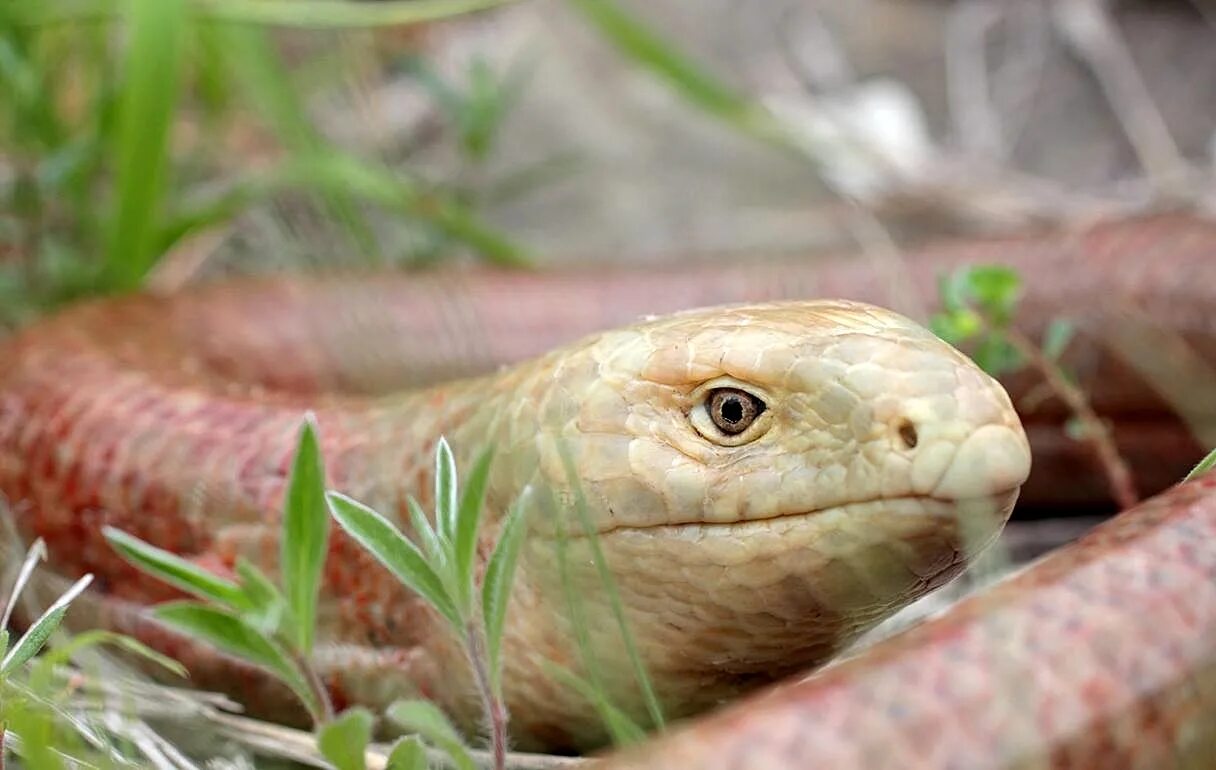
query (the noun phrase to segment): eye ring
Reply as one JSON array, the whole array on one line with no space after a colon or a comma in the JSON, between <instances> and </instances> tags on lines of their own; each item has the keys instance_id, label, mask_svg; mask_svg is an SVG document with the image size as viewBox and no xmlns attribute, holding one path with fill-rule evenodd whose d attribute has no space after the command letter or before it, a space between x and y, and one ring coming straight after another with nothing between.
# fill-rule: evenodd
<instances>
[{"instance_id":1,"label":"eye ring","mask_svg":"<svg viewBox=\"0 0 1216 770\"><path fill-rule=\"evenodd\" d=\"M731 447L739 446L753 441L766 433L773 423L768 396L756 388L730 377L721 377L704 383L690 394L691 407L688 418L692 426L701 437L720 446Z\"/></svg>"}]
</instances>

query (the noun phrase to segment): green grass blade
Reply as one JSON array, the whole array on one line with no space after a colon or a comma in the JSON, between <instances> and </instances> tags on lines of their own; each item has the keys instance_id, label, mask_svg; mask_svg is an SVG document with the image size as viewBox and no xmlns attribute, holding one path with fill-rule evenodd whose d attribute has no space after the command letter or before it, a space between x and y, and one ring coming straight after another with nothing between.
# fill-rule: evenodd
<instances>
[{"instance_id":1,"label":"green grass blade","mask_svg":"<svg viewBox=\"0 0 1216 770\"><path fill-rule=\"evenodd\" d=\"M500 664L502 639L514 575L526 529L526 514L531 495L531 487L526 487L511 507L504 521L498 541L487 565L482 588L482 608L487 640L487 651L493 683L496 691L500 684L501 668Z\"/></svg>"},{"instance_id":2,"label":"green grass blade","mask_svg":"<svg viewBox=\"0 0 1216 770\"><path fill-rule=\"evenodd\" d=\"M475 770L477 766L466 748L462 739L444 713L431 702L418 700L402 700L390 705L386 713L389 719L410 732L418 734L431 743L448 752L458 770Z\"/></svg>"},{"instance_id":3,"label":"green grass blade","mask_svg":"<svg viewBox=\"0 0 1216 770\"><path fill-rule=\"evenodd\" d=\"M266 0L259 2L244 0L203 0L194 4L194 11L200 18L219 21L312 29L339 29L402 26L438 21L507 4L515 0L384 0L374 3L360 3L347 0ZM36 27L69 23L100 22L119 18L120 5L114 0L60 0L54 3L20 3L12 21L23 27Z\"/></svg>"},{"instance_id":4,"label":"green grass blade","mask_svg":"<svg viewBox=\"0 0 1216 770\"><path fill-rule=\"evenodd\" d=\"M247 23L329 29L412 25L445 19L506 4L514 0L384 0L374 3L356 3L345 0L270 0L253 3L246 0L210 0L203 5L202 15L212 18Z\"/></svg>"},{"instance_id":5,"label":"green grass blade","mask_svg":"<svg viewBox=\"0 0 1216 770\"><path fill-rule=\"evenodd\" d=\"M606 693L603 677L593 650L584 607L570 577L570 536L560 502L547 485L537 488L538 504L542 507L544 517L555 523L555 542L560 584L563 590L566 607L569 614L569 621L584 671L592 686L600 693Z\"/></svg>"},{"instance_id":6,"label":"green grass blade","mask_svg":"<svg viewBox=\"0 0 1216 770\"><path fill-rule=\"evenodd\" d=\"M0 677L5 676L25 663L40 651L53 632L59 627L71 602L85 590L92 581L92 575L86 575L77 581L63 594L31 625L27 631L8 651L0 663Z\"/></svg>"},{"instance_id":7,"label":"green grass blade","mask_svg":"<svg viewBox=\"0 0 1216 770\"><path fill-rule=\"evenodd\" d=\"M175 554L147 543L120 530L107 526L101 532L107 541L124 559L144 572L193 595L231 608L250 609L250 604L245 594L237 584L214 574Z\"/></svg>"},{"instance_id":8,"label":"green grass blade","mask_svg":"<svg viewBox=\"0 0 1216 770\"><path fill-rule=\"evenodd\" d=\"M562 442L560 452L568 482L574 492L574 509L593 557L596 568L609 600L628 657L634 669L635 677L641 689L649 714L656 727L663 728L665 721L655 689L643 662L627 620L618 589L610 571L587 507L586 501L572 457L567 446Z\"/></svg>"},{"instance_id":9,"label":"green grass blade","mask_svg":"<svg viewBox=\"0 0 1216 770\"><path fill-rule=\"evenodd\" d=\"M10 619L22 592L27 584L38 562L44 560L47 554L46 545L42 538L37 538L27 551L3 611L0 611L0 629L7 628Z\"/></svg>"},{"instance_id":10,"label":"green grass blade","mask_svg":"<svg viewBox=\"0 0 1216 770\"><path fill-rule=\"evenodd\" d=\"M10 637L8 630L4 628L0 627L0 660L3 660L7 654Z\"/></svg>"},{"instance_id":11,"label":"green grass blade","mask_svg":"<svg viewBox=\"0 0 1216 770\"><path fill-rule=\"evenodd\" d=\"M366 770L366 750L372 736L372 731L375 719L371 712L364 708L357 707L348 710L319 729L317 736L318 748L324 757L338 770Z\"/></svg>"},{"instance_id":12,"label":"green grass blade","mask_svg":"<svg viewBox=\"0 0 1216 770\"><path fill-rule=\"evenodd\" d=\"M759 134L769 138L774 129L767 112L739 94L682 53L671 41L663 38L611 0L570 0L571 5L583 14L602 35L624 55L663 80L690 103L714 116L750 133Z\"/></svg>"},{"instance_id":13,"label":"green grass blade","mask_svg":"<svg viewBox=\"0 0 1216 770\"><path fill-rule=\"evenodd\" d=\"M303 188L323 193L340 192L375 204L385 209L430 222L450 238L468 245L488 261L499 265L516 267L530 264L528 254L504 236L486 226L466 207L443 196L423 191L410 178L343 153L289 158L273 170L252 173L219 194L190 202L174 211L159 232L158 247L164 251L189 233L225 222L253 204L290 190Z\"/></svg>"},{"instance_id":14,"label":"green grass blade","mask_svg":"<svg viewBox=\"0 0 1216 770\"><path fill-rule=\"evenodd\" d=\"M183 52L189 18L186 0L130 0L130 40L124 65L124 82L118 110L118 135L116 180L118 193L105 255L106 280L111 288L123 290L135 289L159 256L154 247L156 230L161 212L160 204L167 181L169 165L169 140L174 107L180 95Z\"/></svg>"},{"instance_id":15,"label":"green grass blade","mask_svg":"<svg viewBox=\"0 0 1216 770\"><path fill-rule=\"evenodd\" d=\"M1186 476L1183 481L1189 481L1198 477L1212 470L1216 465L1216 449L1212 449Z\"/></svg>"},{"instance_id":16,"label":"green grass blade","mask_svg":"<svg viewBox=\"0 0 1216 770\"><path fill-rule=\"evenodd\" d=\"M439 539L450 547L454 545L458 514L457 483L457 475L454 457L446 438L441 436L435 448L434 498Z\"/></svg>"},{"instance_id":17,"label":"green grass blade","mask_svg":"<svg viewBox=\"0 0 1216 770\"><path fill-rule=\"evenodd\" d=\"M154 611L155 616L163 622L239 658L271 672L288 685L314 715L320 708L305 682L304 676L282 648L237 616L210 606L192 602L174 602L158 606Z\"/></svg>"},{"instance_id":18,"label":"green grass blade","mask_svg":"<svg viewBox=\"0 0 1216 770\"><path fill-rule=\"evenodd\" d=\"M77 652L86 649L106 645L120 648L182 678L188 678L187 668L178 661L154 650L134 638L113 632L101 630L92 630L74 634L63 643L44 653L39 659L39 666L58 667L67 664Z\"/></svg>"},{"instance_id":19,"label":"green grass blade","mask_svg":"<svg viewBox=\"0 0 1216 770\"><path fill-rule=\"evenodd\" d=\"M455 524L454 565L458 594L457 599L465 609L467 616L469 604L473 601L474 564L482 515L485 503L486 489L493 457L493 447L487 447L478 457L462 489Z\"/></svg>"},{"instance_id":20,"label":"green grass blade","mask_svg":"<svg viewBox=\"0 0 1216 770\"><path fill-rule=\"evenodd\" d=\"M392 524L374 510L340 493L332 492L327 496L331 512L342 528L366 549L404 584L423 598L452 623L454 628L463 628L461 617L438 576L416 545L403 536Z\"/></svg>"},{"instance_id":21,"label":"green grass blade","mask_svg":"<svg viewBox=\"0 0 1216 770\"><path fill-rule=\"evenodd\" d=\"M315 619L320 580L327 549L329 520L325 496L325 471L317 439L315 422L310 415L301 428L287 490L284 509L280 561L281 578L296 633L295 644L306 654L311 652L315 633Z\"/></svg>"},{"instance_id":22,"label":"green grass blade","mask_svg":"<svg viewBox=\"0 0 1216 770\"><path fill-rule=\"evenodd\" d=\"M599 714L602 721L607 728L615 745L622 746L640 743L646 738L645 730L607 699L602 691L565 668L544 660L542 664L549 674L570 689L578 693L590 703Z\"/></svg>"},{"instance_id":23,"label":"green grass blade","mask_svg":"<svg viewBox=\"0 0 1216 770\"><path fill-rule=\"evenodd\" d=\"M416 737L408 737L397 742L393 747L387 759L386 770L428 770L429 763L424 746Z\"/></svg>"}]
</instances>

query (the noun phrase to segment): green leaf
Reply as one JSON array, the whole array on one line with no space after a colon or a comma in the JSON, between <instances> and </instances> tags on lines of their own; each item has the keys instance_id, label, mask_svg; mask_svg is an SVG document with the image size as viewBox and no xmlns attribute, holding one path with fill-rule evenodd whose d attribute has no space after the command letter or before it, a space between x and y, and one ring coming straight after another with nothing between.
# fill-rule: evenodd
<instances>
[{"instance_id":1,"label":"green leaf","mask_svg":"<svg viewBox=\"0 0 1216 770\"><path fill-rule=\"evenodd\" d=\"M388 718L410 732L416 733L431 743L448 752L458 770L473 770L477 767L458 733L443 712L431 702L419 700L403 700L392 703L387 711Z\"/></svg>"},{"instance_id":2,"label":"green leaf","mask_svg":"<svg viewBox=\"0 0 1216 770\"><path fill-rule=\"evenodd\" d=\"M403 536L389 521L370 508L340 493L329 492L328 499L332 514L342 528L396 576L398 580L428 602L457 628L463 627L462 619L438 576L416 545Z\"/></svg>"},{"instance_id":3,"label":"green leaf","mask_svg":"<svg viewBox=\"0 0 1216 770\"><path fill-rule=\"evenodd\" d=\"M320 706L306 684L302 673L283 649L241 618L228 612L195 602L172 602L157 606L153 612L159 620L241 659L258 666L274 674L292 689L313 714L318 713Z\"/></svg>"},{"instance_id":4,"label":"green leaf","mask_svg":"<svg viewBox=\"0 0 1216 770\"><path fill-rule=\"evenodd\" d=\"M318 747L323 756L338 770L366 770L366 751L371 738L374 720L372 713L365 708L357 707L348 710L320 728L317 738Z\"/></svg>"},{"instance_id":5,"label":"green leaf","mask_svg":"<svg viewBox=\"0 0 1216 770\"><path fill-rule=\"evenodd\" d=\"M386 770L428 770L429 763L424 746L417 737L408 737L397 742L393 747L387 759Z\"/></svg>"},{"instance_id":6,"label":"green leaf","mask_svg":"<svg viewBox=\"0 0 1216 770\"><path fill-rule=\"evenodd\" d=\"M250 609L249 600L238 585L218 576L175 554L147 543L118 529L106 525L101 532L111 546L126 560L146 573L200 598L210 600L222 605L239 609Z\"/></svg>"},{"instance_id":7,"label":"green leaf","mask_svg":"<svg viewBox=\"0 0 1216 770\"><path fill-rule=\"evenodd\" d=\"M482 607L487 639L487 651L493 683L496 691L499 687L501 674L500 660L502 639L514 575L526 527L526 510L531 497L531 487L526 487L514 503L504 521L497 543L488 563L482 588Z\"/></svg>"},{"instance_id":8,"label":"green leaf","mask_svg":"<svg viewBox=\"0 0 1216 770\"><path fill-rule=\"evenodd\" d=\"M435 475L434 482L436 518L439 537L446 544L454 544L457 519L459 511L457 496L457 475L453 453L445 437L441 436L435 448Z\"/></svg>"},{"instance_id":9,"label":"green leaf","mask_svg":"<svg viewBox=\"0 0 1216 770\"><path fill-rule=\"evenodd\" d=\"M311 653L315 632L315 618L321 574L326 556L329 525L325 495L325 472L317 439L315 422L311 415L305 419L301 429L287 490L283 519L284 530L281 545L281 579L296 632L295 643L304 654Z\"/></svg>"},{"instance_id":10,"label":"green leaf","mask_svg":"<svg viewBox=\"0 0 1216 770\"><path fill-rule=\"evenodd\" d=\"M445 571L447 557L443 545L430 521L415 498L411 494L407 499L407 506L409 511L412 527L416 537L420 540L431 563L441 572Z\"/></svg>"},{"instance_id":11,"label":"green leaf","mask_svg":"<svg viewBox=\"0 0 1216 770\"><path fill-rule=\"evenodd\" d=\"M8 630L0 627L0 660L3 660L7 653L9 640L10 636Z\"/></svg>"},{"instance_id":12,"label":"green leaf","mask_svg":"<svg viewBox=\"0 0 1216 770\"><path fill-rule=\"evenodd\" d=\"M462 606L466 615L473 596L476 551L481 520L485 502L486 491L493 455L493 446L486 448L478 457L461 493L455 525L454 564L458 595L457 600Z\"/></svg>"},{"instance_id":13,"label":"green leaf","mask_svg":"<svg viewBox=\"0 0 1216 770\"><path fill-rule=\"evenodd\" d=\"M566 687L578 693L595 708L612 738L614 745L621 746L641 743L646 737L645 730L622 711L610 702L602 691L565 668L547 661L541 663L549 673Z\"/></svg>"},{"instance_id":14,"label":"green leaf","mask_svg":"<svg viewBox=\"0 0 1216 770\"><path fill-rule=\"evenodd\" d=\"M958 345L972 338L983 330L984 326L982 318L975 312L967 308L961 308L953 311L935 314L930 319L930 329L943 340L954 345Z\"/></svg>"},{"instance_id":15,"label":"green leaf","mask_svg":"<svg viewBox=\"0 0 1216 770\"><path fill-rule=\"evenodd\" d=\"M1014 269L1003 266L981 266L972 266L967 273L968 292L978 304L981 311L1000 327L1010 322L1022 286L1020 277Z\"/></svg>"},{"instance_id":16,"label":"green leaf","mask_svg":"<svg viewBox=\"0 0 1216 770\"><path fill-rule=\"evenodd\" d=\"M248 601L250 609L241 613L242 617L261 632L272 637L285 627L289 638L298 638L300 632L294 628L294 623L288 617L286 600L275 585L262 571L242 557L237 560L235 570L241 581L241 587Z\"/></svg>"},{"instance_id":17,"label":"green leaf","mask_svg":"<svg viewBox=\"0 0 1216 770\"><path fill-rule=\"evenodd\" d=\"M187 0L129 0L130 34L123 70L125 80L118 112L118 135L116 177L118 193L104 260L110 286L117 289L135 289L159 255L155 250L155 234L161 213L160 203L166 186L169 168L169 140L174 108L181 91L181 70L189 18Z\"/></svg>"},{"instance_id":18,"label":"green leaf","mask_svg":"<svg viewBox=\"0 0 1216 770\"><path fill-rule=\"evenodd\" d=\"M66 591L31 625L27 631L12 647L0 662L0 678L22 665L39 652L51 635L60 625L71 602L83 592L92 581L92 575L86 575L77 581Z\"/></svg>"},{"instance_id":19,"label":"green leaf","mask_svg":"<svg viewBox=\"0 0 1216 770\"><path fill-rule=\"evenodd\" d=\"M1186 476L1183 481L1189 481L1202 475L1208 472L1214 467L1216 467L1216 449L1212 449Z\"/></svg>"},{"instance_id":20,"label":"green leaf","mask_svg":"<svg viewBox=\"0 0 1216 770\"><path fill-rule=\"evenodd\" d=\"M1042 347L1043 354L1050 360L1055 361L1061 356L1074 335L1075 327L1073 323L1067 319L1058 318L1052 320L1045 332Z\"/></svg>"},{"instance_id":21,"label":"green leaf","mask_svg":"<svg viewBox=\"0 0 1216 770\"><path fill-rule=\"evenodd\" d=\"M973 358L978 365L993 377L997 377L1007 372L1015 370L1022 365L1022 358L1020 354L999 331L984 336L976 348Z\"/></svg>"}]
</instances>

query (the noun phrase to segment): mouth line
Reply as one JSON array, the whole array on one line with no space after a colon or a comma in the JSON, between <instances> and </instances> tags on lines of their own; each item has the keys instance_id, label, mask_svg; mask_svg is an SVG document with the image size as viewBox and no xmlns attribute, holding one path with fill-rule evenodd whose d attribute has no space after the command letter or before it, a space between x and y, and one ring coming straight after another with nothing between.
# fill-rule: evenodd
<instances>
[{"instance_id":1,"label":"mouth line","mask_svg":"<svg viewBox=\"0 0 1216 770\"><path fill-rule=\"evenodd\" d=\"M943 515L951 513L961 505L970 502L999 500L1017 491L1018 486L1010 489L996 491L989 494L962 498L946 498L929 495L907 495L892 497L878 497L848 501L821 508L722 522L703 521L667 522L644 525L622 525L596 531L594 535L598 537L632 533L651 535L666 534L676 534L698 530L729 530L760 526L779 521L803 520L851 507L887 503L891 504L921 502L929 504L916 513L928 513L934 515ZM586 533L569 533L572 539L589 537ZM938 506L949 507L943 511Z\"/></svg>"}]
</instances>

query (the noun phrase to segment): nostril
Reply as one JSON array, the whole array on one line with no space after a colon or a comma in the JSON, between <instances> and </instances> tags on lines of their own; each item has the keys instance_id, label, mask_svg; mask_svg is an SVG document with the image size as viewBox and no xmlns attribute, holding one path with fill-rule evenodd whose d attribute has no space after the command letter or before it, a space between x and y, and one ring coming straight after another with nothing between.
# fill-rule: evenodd
<instances>
[{"instance_id":1,"label":"nostril","mask_svg":"<svg viewBox=\"0 0 1216 770\"><path fill-rule=\"evenodd\" d=\"M910 421L906 419L901 419L897 426L897 434L900 441L906 449L912 449L916 447L918 443L918 434L915 425Z\"/></svg>"}]
</instances>

